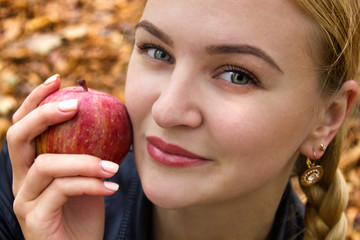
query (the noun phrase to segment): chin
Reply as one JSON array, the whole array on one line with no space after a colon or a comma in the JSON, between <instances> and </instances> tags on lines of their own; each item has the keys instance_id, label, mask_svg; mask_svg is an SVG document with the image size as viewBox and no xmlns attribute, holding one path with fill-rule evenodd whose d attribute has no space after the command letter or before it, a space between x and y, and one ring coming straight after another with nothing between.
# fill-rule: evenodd
<instances>
[{"instance_id":1,"label":"chin","mask_svg":"<svg viewBox=\"0 0 360 240\"><path fill-rule=\"evenodd\" d=\"M196 205L195 195L188 192L184 192L182 186L177 186L173 184L168 184L161 182L155 182L150 180L142 179L142 184L143 190L147 198L155 205L162 208L171 210L183 208L191 206Z\"/></svg>"},{"instance_id":2,"label":"chin","mask_svg":"<svg viewBox=\"0 0 360 240\"><path fill-rule=\"evenodd\" d=\"M139 154L135 156L135 161L138 169L138 173L140 178L143 190L147 198L155 205L165 209L177 209L181 208L186 207L192 204L194 199L189 196L195 197L186 180L186 175L178 174L173 172L168 169L161 167L157 164L152 161L149 157L144 154L134 152Z\"/></svg>"},{"instance_id":3,"label":"chin","mask_svg":"<svg viewBox=\"0 0 360 240\"><path fill-rule=\"evenodd\" d=\"M159 207L166 209L176 209L184 207L184 203L179 199L174 196L174 192L166 190L161 187L154 184L148 183L150 184L143 184L143 189L146 196L153 204Z\"/></svg>"}]
</instances>

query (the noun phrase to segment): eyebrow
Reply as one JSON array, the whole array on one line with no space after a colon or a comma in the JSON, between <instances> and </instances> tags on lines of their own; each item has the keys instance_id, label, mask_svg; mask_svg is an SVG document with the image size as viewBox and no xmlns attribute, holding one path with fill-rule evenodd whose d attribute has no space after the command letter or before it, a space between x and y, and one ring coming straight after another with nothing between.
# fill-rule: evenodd
<instances>
[{"instance_id":1,"label":"eyebrow","mask_svg":"<svg viewBox=\"0 0 360 240\"><path fill-rule=\"evenodd\" d=\"M153 24L148 21L144 20L143 20L136 25L135 29L142 28L144 29L151 34L171 47L173 47L174 43L170 37L170 36L165 33L158 28Z\"/></svg>"},{"instance_id":2,"label":"eyebrow","mask_svg":"<svg viewBox=\"0 0 360 240\"><path fill-rule=\"evenodd\" d=\"M241 45L211 45L206 48L207 53L211 55L218 54L233 54L231 53L247 54L255 56L261 58L277 70L282 73L283 73L282 69L278 65L271 57L262 50L258 48L253 46L240 44ZM135 29L142 28L163 42L173 48L174 43L170 36L165 33L150 22L146 20L143 20L136 25Z\"/></svg>"},{"instance_id":3,"label":"eyebrow","mask_svg":"<svg viewBox=\"0 0 360 240\"><path fill-rule=\"evenodd\" d=\"M282 73L283 73L282 69L278 66L278 64L267 54L262 50L256 47L248 45L211 45L206 49L209 54L229 54L233 53L248 54L253 55L260 58L264 60L272 66Z\"/></svg>"}]
</instances>

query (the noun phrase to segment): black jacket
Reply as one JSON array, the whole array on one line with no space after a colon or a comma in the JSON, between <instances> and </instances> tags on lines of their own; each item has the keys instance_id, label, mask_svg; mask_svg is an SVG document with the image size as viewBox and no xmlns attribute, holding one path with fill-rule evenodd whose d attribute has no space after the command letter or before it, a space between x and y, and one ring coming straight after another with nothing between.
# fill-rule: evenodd
<instances>
[{"instance_id":1,"label":"black jacket","mask_svg":"<svg viewBox=\"0 0 360 240\"><path fill-rule=\"evenodd\" d=\"M114 195L105 197L105 230L104 239L111 240L140 240L151 239L151 234L152 204L144 195L135 165L131 151L122 163L118 172L111 180L119 184L120 188ZM12 171L6 143L4 142L0 155L0 240L17 240L24 239L19 225L12 208L14 198L12 192ZM298 240L302 239L304 229L303 214L304 208L289 184L286 189L276 214L272 229L268 237L269 240L287 240L294 239Z\"/></svg>"}]
</instances>

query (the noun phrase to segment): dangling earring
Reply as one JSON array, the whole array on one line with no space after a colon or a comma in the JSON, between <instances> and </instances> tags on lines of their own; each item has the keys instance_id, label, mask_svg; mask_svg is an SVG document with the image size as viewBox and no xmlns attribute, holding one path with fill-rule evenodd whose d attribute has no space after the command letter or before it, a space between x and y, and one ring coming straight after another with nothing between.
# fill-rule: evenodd
<instances>
[{"instance_id":1,"label":"dangling earring","mask_svg":"<svg viewBox=\"0 0 360 240\"><path fill-rule=\"evenodd\" d=\"M301 177L300 181L303 186L311 186L318 182L321 178L322 177L324 172L323 167L319 165L315 165L315 163L317 159L315 151L314 152L314 158L315 158L312 163L312 161L309 157L307 158L306 163L308 167L308 169L304 171L304 172L301 176ZM320 149L321 151L325 151L326 147L322 144L320 144Z\"/></svg>"}]
</instances>

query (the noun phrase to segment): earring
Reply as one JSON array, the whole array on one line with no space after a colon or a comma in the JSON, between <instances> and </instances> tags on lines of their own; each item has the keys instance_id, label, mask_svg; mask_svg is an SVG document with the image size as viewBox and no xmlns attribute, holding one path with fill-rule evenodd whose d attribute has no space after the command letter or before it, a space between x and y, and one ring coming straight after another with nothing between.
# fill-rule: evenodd
<instances>
[{"instance_id":1,"label":"earring","mask_svg":"<svg viewBox=\"0 0 360 240\"><path fill-rule=\"evenodd\" d=\"M304 171L304 172L301 176L300 181L303 186L311 186L318 182L321 178L322 177L324 172L323 167L319 165L315 165L315 163L317 159L315 151L314 152L314 159L313 163L312 161L308 156L306 162L308 169ZM326 148L325 147L322 143L320 146L320 150L324 152Z\"/></svg>"},{"instance_id":2,"label":"earring","mask_svg":"<svg viewBox=\"0 0 360 240\"><path fill-rule=\"evenodd\" d=\"M326 150L326 146L325 148L324 144L321 143L320 145L320 149L321 151L325 151Z\"/></svg>"}]
</instances>

